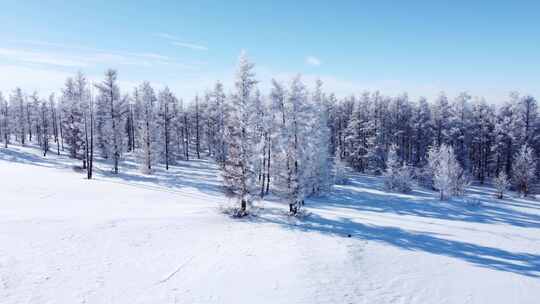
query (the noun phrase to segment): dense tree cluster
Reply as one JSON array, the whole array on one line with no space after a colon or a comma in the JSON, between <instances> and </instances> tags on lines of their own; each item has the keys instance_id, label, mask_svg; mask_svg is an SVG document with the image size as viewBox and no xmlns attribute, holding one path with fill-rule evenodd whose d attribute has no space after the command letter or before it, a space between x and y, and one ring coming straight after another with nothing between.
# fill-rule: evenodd
<instances>
[{"instance_id":1,"label":"dense tree cluster","mask_svg":"<svg viewBox=\"0 0 540 304\"><path fill-rule=\"evenodd\" d=\"M108 160L114 173L121 171L123 159L128 152L135 156L142 172L150 175L157 164L163 164L166 169L180 161L204 155L214 158L221 168L225 186L238 197L237 215L245 214L254 198L273 192L287 199L292 214L298 213L303 206L305 197L325 193L333 183L346 183L345 164L357 171L373 174L384 174L388 189L405 192L411 190L411 179L438 190L442 199L463 193L465 185L474 180L482 183L493 178L501 198L511 182L515 189L527 195L535 178L540 140L540 125L536 99L513 92L507 103L497 106L464 93L451 100L443 93L429 103L424 97L414 102L405 94L390 98L378 92L368 92L339 99L332 93L324 93L322 81L317 81L310 91L299 75L285 83L274 80L267 95L260 92L254 66L243 53L239 60L232 91L228 95L219 81L201 97L186 105L168 88L157 91L146 81L131 92L120 92L116 70L107 70L101 83L91 84L81 72L67 80L60 95L42 99L35 93L29 95L17 88L6 98L0 92L0 139L6 149L12 140L24 145L30 142L40 145L44 156L51 150L66 150L71 157L81 161L90 179L95 148L98 157Z\"/></svg>"},{"instance_id":2,"label":"dense tree cluster","mask_svg":"<svg viewBox=\"0 0 540 304\"><path fill-rule=\"evenodd\" d=\"M430 165L430 150L433 155L442 147L446 155L455 158L456 162L451 162L451 166L458 166L457 184L466 184L467 180L483 183L496 177L502 172L507 176L512 177L514 187L525 195L530 191L530 187L538 171L536 160L540 149L540 121L538 117L537 101L531 96L520 96L517 92L512 92L508 101L501 105L488 104L484 99L478 98L474 99L466 93L461 93L452 102L443 92L430 104L422 97L416 102L410 100L406 94L394 97L386 97L377 92L367 92L357 96L353 96L331 103L330 126L332 132L331 153L339 151L337 156L345 160L354 168L362 172L378 174L385 172L389 155L395 153L397 160L391 162L412 167L414 176L422 185L437 188L433 181ZM336 101L331 94L329 100Z\"/></svg>"}]
</instances>

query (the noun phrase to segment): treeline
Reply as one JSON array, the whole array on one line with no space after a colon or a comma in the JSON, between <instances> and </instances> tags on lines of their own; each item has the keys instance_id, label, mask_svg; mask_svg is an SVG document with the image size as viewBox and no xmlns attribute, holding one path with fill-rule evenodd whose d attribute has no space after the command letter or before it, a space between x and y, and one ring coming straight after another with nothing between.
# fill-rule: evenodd
<instances>
[{"instance_id":1,"label":"treeline","mask_svg":"<svg viewBox=\"0 0 540 304\"><path fill-rule=\"evenodd\" d=\"M180 161L205 155L214 158L222 169L225 186L239 197L238 215L245 214L254 196L264 196L271 191L288 199L291 213L298 213L306 197L326 192L335 181L342 181L344 163L361 172L376 174L395 172L402 177L392 180L392 184L412 177L424 183L427 175L431 187L437 188L433 180L433 171L426 173L430 166L430 154L449 148L460 168L458 179L483 182L504 172L506 176L515 176L513 165L520 149L525 146L533 162L538 156L540 137L537 103L533 97L512 93L505 104L497 106L463 92L451 100L443 93L430 103L424 98L412 102L406 94L391 97L373 91L340 99L333 94L323 92L323 83L318 80L310 91L298 75L286 84L273 80L269 94L259 92L254 66L244 55L240 56L232 92L227 94L221 82L186 105L168 87L156 92L149 82L144 82L129 93L119 90L116 70L108 70L100 83L92 85L81 72L67 80L61 94L42 99L37 93L26 95L19 87L10 94L7 101L0 92L0 135L6 148L13 140L23 145L28 141L37 143L43 150L44 157L51 149L59 154L66 148L70 156L81 161L90 179L94 153L110 162L112 172L119 173L125 153L134 153L143 173L151 174L155 164L164 164L166 169ZM534 177L537 167L531 169Z\"/></svg>"}]
</instances>

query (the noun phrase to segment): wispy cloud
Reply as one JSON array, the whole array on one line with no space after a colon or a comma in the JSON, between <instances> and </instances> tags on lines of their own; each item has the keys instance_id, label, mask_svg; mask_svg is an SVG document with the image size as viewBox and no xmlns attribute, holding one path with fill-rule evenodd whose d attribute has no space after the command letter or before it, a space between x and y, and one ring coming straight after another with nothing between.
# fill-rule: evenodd
<instances>
[{"instance_id":1,"label":"wispy cloud","mask_svg":"<svg viewBox=\"0 0 540 304\"><path fill-rule=\"evenodd\" d=\"M189 43L179 42L175 41L171 43L176 46L187 48L195 50L199 50L206 51L209 49L205 46Z\"/></svg>"},{"instance_id":2,"label":"wispy cloud","mask_svg":"<svg viewBox=\"0 0 540 304\"><path fill-rule=\"evenodd\" d=\"M155 36L169 41L172 45L184 48L188 48L193 50L206 51L208 50L208 47L200 44L185 42L183 41L179 38L173 35L165 33L157 33L153 35Z\"/></svg>"},{"instance_id":3,"label":"wispy cloud","mask_svg":"<svg viewBox=\"0 0 540 304\"><path fill-rule=\"evenodd\" d=\"M92 47L51 42L34 40L14 40L10 43L16 46L8 48L0 48L0 63L5 62L14 62L35 64L68 68L77 68L98 67L102 65L150 67L159 66L172 66L187 70L195 70L199 69L201 65L205 65L205 62L183 62L175 58L152 52L131 52L101 49ZM188 46L192 48L204 48L203 46L193 45Z\"/></svg>"},{"instance_id":4,"label":"wispy cloud","mask_svg":"<svg viewBox=\"0 0 540 304\"><path fill-rule=\"evenodd\" d=\"M83 60L79 60L76 58L68 58L64 56L57 56L57 55L45 52L31 51L16 49L0 48L0 58L26 63L50 65L64 67L87 67L88 63Z\"/></svg>"},{"instance_id":5,"label":"wispy cloud","mask_svg":"<svg viewBox=\"0 0 540 304\"><path fill-rule=\"evenodd\" d=\"M320 59L314 56L307 56L305 59L306 64L312 66L320 66L322 63Z\"/></svg>"},{"instance_id":6,"label":"wispy cloud","mask_svg":"<svg viewBox=\"0 0 540 304\"><path fill-rule=\"evenodd\" d=\"M15 40L14 43L18 44L35 46L39 46L56 49L63 50L88 52L101 55L110 57L117 56L121 56L124 58L129 57L133 57L151 59L159 60L164 61L172 60L170 57L155 53L151 53L145 52L141 53L137 52L122 52L118 51L101 49L97 48L84 46L50 42L45 41L29 40Z\"/></svg>"}]
</instances>

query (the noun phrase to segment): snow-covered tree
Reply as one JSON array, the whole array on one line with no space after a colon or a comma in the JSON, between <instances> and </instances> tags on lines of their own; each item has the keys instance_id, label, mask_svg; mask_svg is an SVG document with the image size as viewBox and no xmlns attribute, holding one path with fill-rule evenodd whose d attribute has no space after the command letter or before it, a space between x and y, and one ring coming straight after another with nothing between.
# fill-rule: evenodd
<instances>
[{"instance_id":1,"label":"snow-covered tree","mask_svg":"<svg viewBox=\"0 0 540 304\"><path fill-rule=\"evenodd\" d=\"M461 163L467 164L470 172L482 183L489 176L490 170L490 163L493 151L492 147L495 140L495 112L494 108L490 106L482 99L478 99L473 103L470 115L470 120L467 124L466 131L464 131L468 139L461 143L465 147L459 148L467 154L461 156Z\"/></svg>"},{"instance_id":2,"label":"snow-covered tree","mask_svg":"<svg viewBox=\"0 0 540 304\"><path fill-rule=\"evenodd\" d=\"M334 157L333 170L334 170L333 174L334 184L340 185L344 185L348 182L346 164L341 158L340 156L341 154L338 147L336 151L336 153Z\"/></svg>"},{"instance_id":3,"label":"snow-covered tree","mask_svg":"<svg viewBox=\"0 0 540 304\"><path fill-rule=\"evenodd\" d=\"M87 179L92 179L93 173L94 147L94 124L95 110L94 97L92 93L84 110L84 115L83 113L84 121L84 127L85 141L84 145L85 149L85 158L87 161Z\"/></svg>"},{"instance_id":4,"label":"snow-covered tree","mask_svg":"<svg viewBox=\"0 0 540 304\"><path fill-rule=\"evenodd\" d=\"M266 135L265 145L266 151L266 186L264 194L269 193L271 185L274 191L278 194L283 194L282 190L286 188L286 175L287 169L284 150L286 146L285 137L286 131L285 127L286 119L285 107L284 109L286 91L283 85L274 79L272 79L272 87L268 99L268 103L266 106L266 112L264 123L264 131Z\"/></svg>"},{"instance_id":5,"label":"snow-covered tree","mask_svg":"<svg viewBox=\"0 0 540 304\"><path fill-rule=\"evenodd\" d=\"M511 95L511 101L504 104L500 108L497 115L494 132L494 148L496 155L496 171L504 170L507 175L511 175L513 157L517 151L516 149L522 140L521 129L522 131L522 120L519 116L519 112L516 108L517 98L515 95Z\"/></svg>"},{"instance_id":6,"label":"snow-covered tree","mask_svg":"<svg viewBox=\"0 0 540 304\"><path fill-rule=\"evenodd\" d=\"M392 145L389 150L386 163L386 169L383 174L385 187L389 190L392 190L404 193L409 193L412 189L412 179L411 175L410 170L405 164L400 164L397 154L397 147L394 145Z\"/></svg>"},{"instance_id":7,"label":"snow-covered tree","mask_svg":"<svg viewBox=\"0 0 540 304\"><path fill-rule=\"evenodd\" d=\"M510 185L510 181L508 177L504 171L501 171L498 175L493 181L496 190L498 200L499 199L503 199L504 193L509 189Z\"/></svg>"},{"instance_id":8,"label":"snow-covered tree","mask_svg":"<svg viewBox=\"0 0 540 304\"><path fill-rule=\"evenodd\" d=\"M70 157L83 160L83 168L86 168L86 159L84 151L84 110L86 98L88 95L86 79L82 73L78 73L75 79L70 77L66 81L61 101L61 127L63 131L61 137L65 140L69 147Z\"/></svg>"},{"instance_id":9,"label":"snow-covered tree","mask_svg":"<svg viewBox=\"0 0 540 304\"><path fill-rule=\"evenodd\" d=\"M257 178L260 189L260 196L263 197L266 184L266 173L267 149L268 141L267 137L268 131L268 123L267 110L260 92L257 88L253 95L253 118L254 138L253 142L254 146L254 152L258 160L255 165L254 169L258 178Z\"/></svg>"},{"instance_id":10,"label":"snow-covered tree","mask_svg":"<svg viewBox=\"0 0 540 304\"><path fill-rule=\"evenodd\" d=\"M441 92L432 107L432 126L434 134L435 140L435 145L440 146L443 144L447 144L449 140L450 130L451 104L449 104L448 99L445 93Z\"/></svg>"},{"instance_id":11,"label":"snow-covered tree","mask_svg":"<svg viewBox=\"0 0 540 304\"><path fill-rule=\"evenodd\" d=\"M513 174L512 175L513 182L516 190L524 196L527 196L530 190L530 187L535 177L536 166L536 162L533 156L533 149L529 147L525 143L520 149L514 159L512 170Z\"/></svg>"},{"instance_id":12,"label":"snow-covered tree","mask_svg":"<svg viewBox=\"0 0 540 304\"><path fill-rule=\"evenodd\" d=\"M4 143L4 148L8 148L9 141L11 134L9 126L9 117L10 119L9 113L8 104L0 91L0 135L1 139Z\"/></svg>"},{"instance_id":13,"label":"snow-covered tree","mask_svg":"<svg viewBox=\"0 0 540 304\"><path fill-rule=\"evenodd\" d=\"M285 101L285 108L287 120L285 125L286 135L286 141L285 160L287 164L287 187L285 190L289 204L290 213L294 215L298 213L303 205L309 183L307 179L308 168L309 164L307 151L310 147L309 139L311 110L308 100L307 91L298 74L291 82Z\"/></svg>"},{"instance_id":14,"label":"snow-covered tree","mask_svg":"<svg viewBox=\"0 0 540 304\"><path fill-rule=\"evenodd\" d=\"M428 153L428 163L433 179L433 185L439 192L441 201L449 198L453 195L458 195L462 194L467 184L461 167L454 154L452 147L443 144L439 147L432 147Z\"/></svg>"},{"instance_id":15,"label":"snow-covered tree","mask_svg":"<svg viewBox=\"0 0 540 304\"><path fill-rule=\"evenodd\" d=\"M163 159L167 170L169 169L169 165L175 154L173 150L175 146L172 134L174 116L174 105L176 102L176 98L169 88L165 87L158 95L158 113L157 115L159 119L157 124L159 130L158 134L159 138L161 159Z\"/></svg>"},{"instance_id":16,"label":"snow-covered tree","mask_svg":"<svg viewBox=\"0 0 540 304\"><path fill-rule=\"evenodd\" d=\"M396 146L396 153L401 164L402 163L408 163L412 162L411 148L412 144L411 140L413 136L413 129L411 124L413 117L413 104L411 103L407 94L403 93L391 99L389 106L388 113L389 117L386 128L387 137L386 141Z\"/></svg>"},{"instance_id":17,"label":"snow-covered tree","mask_svg":"<svg viewBox=\"0 0 540 304\"><path fill-rule=\"evenodd\" d=\"M412 161L413 165L422 167L426 164L428 149L432 141L432 134L430 126L431 117L431 113L428 102L425 98L420 98L413 111L412 125L413 135L411 139L412 143L413 157Z\"/></svg>"},{"instance_id":18,"label":"snow-covered tree","mask_svg":"<svg viewBox=\"0 0 540 304\"><path fill-rule=\"evenodd\" d=\"M197 94L194 99L189 103L188 103L184 112L184 120L183 124L185 128L186 144L185 150L186 154L186 160L189 160L189 156L190 146L198 160L200 158L203 138L204 132L203 114L201 112L201 106L205 107L204 106L204 102Z\"/></svg>"},{"instance_id":19,"label":"snow-covered tree","mask_svg":"<svg viewBox=\"0 0 540 304\"><path fill-rule=\"evenodd\" d=\"M372 146L375 142L375 133L374 122L371 115L372 107L369 92L364 92L359 100L355 100L353 112L351 114L348 126L345 132L344 144L346 151L347 158L352 167L355 168L361 172L365 172L369 167L369 163L368 154Z\"/></svg>"},{"instance_id":20,"label":"snow-covered tree","mask_svg":"<svg viewBox=\"0 0 540 304\"><path fill-rule=\"evenodd\" d=\"M172 121L172 128L174 140L173 141L175 145L175 158L185 158L187 161L187 143L188 139L187 134L187 125L185 122L187 115L184 110L183 104L183 100L175 98L171 108L173 120Z\"/></svg>"},{"instance_id":21,"label":"snow-covered tree","mask_svg":"<svg viewBox=\"0 0 540 304\"><path fill-rule=\"evenodd\" d=\"M60 138L59 131L60 127L59 123L58 114L58 108L55 99L55 94L51 93L48 100L49 104L49 108L51 112L51 122L52 134L57 147L57 154L60 155L60 141L59 136Z\"/></svg>"},{"instance_id":22,"label":"snow-covered tree","mask_svg":"<svg viewBox=\"0 0 540 304\"><path fill-rule=\"evenodd\" d=\"M535 144L537 141L537 133L536 129L538 128L538 105L536 99L529 95L527 95L520 98L518 96L518 101L517 105L518 109L519 117L521 119L523 128L522 132L524 144L525 143L530 146Z\"/></svg>"},{"instance_id":23,"label":"snow-covered tree","mask_svg":"<svg viewBox=\"0 0 540 304\"><path fill-rule=\"evenodd\" d=\"M39 133L41 133L40 126L38 122L39 121L40 103L40 99L38 94L35 90L32 95L28 96L28 101L25 108L28 126L29 141L33 141L33 138L37 138L38 145L41 145L41 138Z\"/></svg>"},{"instance_id":24,"label":"snow-covered tree","mask_svg":"<svg viewBox=\"0 0 540 304\"><path fill-rule=\"evenodd\" d=\"M322 91L322 81L317 79L315 89L312 95L312 100L313 116L312 123L310 127L312 136L310 146L311 161L310 171L312 187L312 194L318 194L329 191L332 184L332 170L333 163L330 154L330 130L328 126L328 107L326 103L326 99Z\"/></svg>"},{"instance_id":25,"label":"snow-covered tree","mask_svg":"<svg viewBox=\"0 0 540 304\"><path fill-rule=\"evenodd\" d=\"M243 51L240 56L235 79L235 93L230 97L231 101L231 105L230 116L227 122L225 139L227 146L227 157L223 171L223 176L225 184L231 191L237 194L240 205L236 215L241 216L246 215L248 206L251 202L251 196L256 184L256 174L255 169L259 160L254 150L257 139L255 129L255 112L253 95L255 91L255 86L257 82L253 71L254 65L248 61L246 54Z\"/></svg>"},{"instance_id":26,"label":"snow-covered tree","mask_svg":"<svg viewBox=\"0 0 540 304\"><path fill-rule=\"evenodd\" d=\"M157 99L153 89L149 82L143 82L134 94L135 95L137 110L140 114L137 123L138 132L140 139L141 149L137 152L141 170L143 173L150 174L152 171L152 167L156 162L158 150L157 129L157 112L156 105Z\"/></svg>"},{"instance_id":27,"label":"snow-covered tree","mask_svg":"<svg viewBox=\"0 0 540 304\"><path fill-rule=\"evenodd\" d=\"M41 138L40 141L43 152L43 156L45 156L49 150L49 139L51 132L52 119L51 111L49 107L49 103L45 100L41 100L39 110L39 115L38 119L39 131L37 135Z\"/></svg>"},{"instance_id":28,"label":"snow-covered tree","mask_svg":"<svg viewBox=\"0 0 540 304\"><path fill-rule=\"evenodd\" d=\"M27 125L27 117L25 114L25 98L23 93L20 88L16 88L10 97L10 102L9 107L11 111L12 124L12 128L15 134L17 140L24 146L26 141Z\"/></svg>"},{"instance_id":29,"label":"snow-covered tree","mask_svg":"<svg viewBox=\"0 0 540 304\"><path fill-rule=\"evenodd\" d=\"M125 131L127 135L127 152L130 152L135 150L136 149L135 144L136 139L135 136L135 131L134 106L132 98L130 96L129 101L127 107L127 115L126 120Z\"/></svg>"},{"instance_id":30,"label":"snow-covered tree","mask_svg":"<svg viewBox=\"0 0 540 304\"><path fill-rule=\"evenodd\" d=\"M209 96L208 119L210 124L209 131L209 135L208 139L213 147L212 154L215 160L222 166L226 157L225 141L224 137L225 131L225 120L227 108L226 101L226 97L223 88L223 84L218 81L215 85L213 90Z\"/></svg>"},{"instance_id":31,"label":"snow-covered tree","mask_svg":"<svg viewBox=\"0 0 540 304\"><path fill-rule=\"evenodd\" d=\"M389 128L389 117L388 108L390 101L388 97L383 96L378 92L374 92L371 97L371 104L373 116L371 125L373 132L373 134L369 140L366 156L368 164L369 171L377 175L381 174L385 167L385 154L391 136L391 132Z\"/></svg>"},{"instance_id":32,"label":"snow-covered tree","mask_svg":"<svg viewBox=\"0 0 540 304\"><path fill-rule=\"evenodd\" d=\"M461 92L455 99L450 108L450 129L448 132L450 144L453 146L457 159L466 171L470 166L469 163L469 152L471 136L470 137L471 122L472 124L471 115L472 116L470 102L471 96L466 92Z\"/></svg>"},{"instance_id":33,"label":"snow-covered tree","mask_svg":"<svg viewBox=\"0 0 540 304\"><path fill-rule=\"evenodd\" d=\"M98 90L96 116L98 131L98 142L102 151L102 155L107 158L112 158L113 162L113 171L116 175L118 171L119 162L125 149L126 139L124 135L125 122L127 117L128 105L129 101L128 97L122 97L117 83L117 71L110 69L105 72L105 78L101 83L94 85Z\"/></svg>"}]
</instances>

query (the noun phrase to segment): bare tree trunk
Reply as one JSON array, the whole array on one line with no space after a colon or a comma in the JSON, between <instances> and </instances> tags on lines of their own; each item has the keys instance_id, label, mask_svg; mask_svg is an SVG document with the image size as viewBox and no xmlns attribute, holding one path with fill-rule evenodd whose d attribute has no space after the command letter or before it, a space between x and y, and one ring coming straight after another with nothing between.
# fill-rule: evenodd
<instances>
[{"instance_id":1,"label":"bare tree trunk","mask_svg":"<svg viewBox=\"0 0 540 304\"><path fill-rule=\"evenodd\" d=\"M90 138L88 138L87 114L86 112L84 116L85 126L85 137L86 141L85 145L86 155L88 161L87 170L87 179L92 179L93 169L93 137L94 121L94 117L93 113L94 109L93 102L93 97L91 94L90 99L89 109L90 117Z\"/></svg>"},{"instance_id":2,"label":"bare tree trunk","mask_svg":"<svg viewBox=\"0 0 540 304\"><path fill-rule=\"evenodd\" d=\"M169 168L169 123L168 125L169 120L168 107L168 102L166 101L164 106L165 116L164 124L165 126L165 154L166 170L170 169Z\"/></svg>"},{"instance_id":3,"label":"bare tree trunk","mask_svg":"<svg viewBox=\"0 0 540 304\"><path fill-rule=\"evenodd\" d=\"M26 111L27 113L28 128L29 134L29 140L31 143L32 139L32 122L30 118L30 103L27 103Z\"/></svg>"},{"instance_id":4,"label":"bare tree trunk","mask_svg":"<svg viewBox=\"0 0 540 304\"><path fill-rule=\"evenodd\" d=\"M269 193L270 179L270 171L271 153L271 139L269 134L268 137L268 148L267 171L267 176L266 189L265 194L267 194Z\"/></svg>"},{"instance_id":5,"label":"bare tree trunk","mask_svg":"<svg viewBox=\"0 0 540 304\"><path fill-rule=\"evenodd\" d=\"M87 114L85 111L84 116L84 123L85 141L85 159L89 159L89 144L88 129L87 118ZM89 163L86 169L87 169L87 175L88 173Z\"/></svg>"},{"instance_id":6,"label":"bare tree trunk","mask_svg":"<svg viewBox=\"0 0 540 304\"><path fill-rule=\"evenodd\" d=\"M199 119L199 109L198 98L196 101L196 148L197 158L200 159L200 144Z\"/></svg>"},{"instance_id":7,"label":"bare tree trunk","mask_svg":"<svg viewBox=\"0 0 540 304\"><path fill-rule=\"evenodd\" d=\"M151 153L150 140L150 130L148 118L147 117L146 122L146 137L145 142L146 146L147 168L149 174L151 171L151 157L152 157ZM148 113L147 116L148 117Z\"/></svg>"},{"instance_id":8,"label":"bare tree trunk","mask_svg":"<svg viewBox=\"0 0 540 304\"><path fill-rule=\"evenodd\" d=\"M53 125L54 141L56 142L57 146L57 154L60 155L60 144L58 136L58 128L59 130L57 115L57 110L54 103L51 103L51 105Z\"/></svg>"},{"instance_id":9,"label":"bare tree trunk","mask_svg":"<svg viewBox=\"0 0 540 304\"><path fill-rule=\"evenodd\" d=\"M245 212L247 208L247 203L245 199L243 198L242 197L241 204L241 209L240 209L242 214L245 213Z\"/></svg>"},{"instance_id":10,"label":"bare tree trunk","mask_svg":"<svg viewBox=\"0 0 540 304\"><path fill-rule=\"evenodd\" d=\"M42 113L42 123L43 121L42 133L43 139L42 137L43 151L44 151L43 155L45 158L49 148L48 137L48 126L46 120L45 113L46 115L46 110L43 110Z\"/></svg>"},{"instance_id":11,"label":"bare tree trunk","mask_svg":"<svg viewBox=\"0 0 540 304\"><path fill-rule=\"evenodd\" d=\"M130 106L131 116L131 129L132 147L132 151L135 151L136 149L135 129L135 124L133 111L132 106Z\"/></svg>"},{"instance_id":12,"label":"bare tree trunk","mask_svg":"<svg viewBox=\"0 0 540 304\"><path fill-rule=\"evenodd\" d=\"M61 146L62 151L64 151L64 140L62 128L62 120L61 113L59 113L59 128L60 132Z\"/></svg>"},{"instance_id":13,"label":"bare tree trunk","mask_svg":"<svg viewBox=\"0 0 540 304\"><path fill-rule=\"evenodd\" d=\"M184 143L185 145L185 154L186 160L190 161L189 160L189 130L188 125L187 114L184 114L184 119L185 137Z\"/></svg>"},{"instance_id":14,"label":"bare tree trunk","mask_svg":"<svg viewBox=\"0 0 540 304\"><path fill-rule=\"evenodd\" d=\"M8 148L9 137L8 132L8 124L7 126L8 118L8 112L7 103L5 103L4 116L4 147L7 148Z\"/></svg>"},{"instance_id":15,"label":"bare tree trunk","mask_svg":"<svg viewBox=\"0 0 540 304\"><path fill-rule=\"evenodd\" d=\"M118 135L116 131L116 124L114 106L114 92L112 87L111 86L110 93L110 109L111 113L112 127L114 146L114 174L118 174L118 170L119 154L118 139L117 137Z\"/></svg>"},{"instance_id":16,"label":"bare tree trunk","mask_svg":"<svg viewBox=\"0 0 540 304\"><path fill-rule=\"evenodd\" d=\"M261 189L260 193L260 197L263 198L265 193L264 191L265 189L265 182L266 174L265 176L266 162L266 136L264 137L265 143L265 144L263 148L263 156L262 165L260 171L260 180L262 177Z\"/></svg>"},{"instance_id":17,"label":"bare tree trunk","mask_svg":"<svg viewBox=\"0 0 540 304\"><path fill-rule=\"evenodd\" d=\"M88 174L88 179L92 179L93 169L93 137L94 124L93 105L93 100L91 100L90 103L90 145L89 150L90 148L89 162L87 174Z\"/></svg>"}]
</instances>

